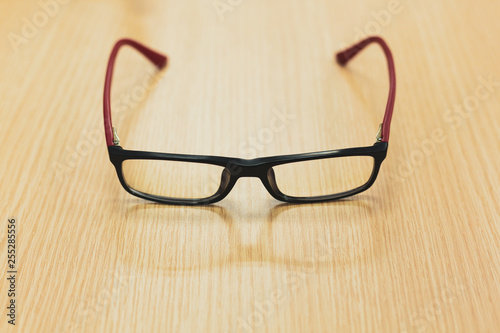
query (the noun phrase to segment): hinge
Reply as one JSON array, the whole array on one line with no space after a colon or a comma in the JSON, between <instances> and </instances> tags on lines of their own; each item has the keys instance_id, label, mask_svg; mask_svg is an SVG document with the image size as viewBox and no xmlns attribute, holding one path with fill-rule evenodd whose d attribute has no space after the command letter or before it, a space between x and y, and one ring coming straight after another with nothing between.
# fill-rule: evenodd
<instances>
[{"instance_id":1,"label":"hinge","mask_svg":"<svg viewBox=\"0 0 500 333\"><path fill-rule=\"evenodd\" d=\"M119 139L117 131L115 127L111 128L113 129L113 144L116 146L120 146L120 139Z\"/></svg>"},{"instance_id":2,"label":"hinge","mask_svg":"<svg viewBox=\"0 0 500 333\"><path fill-rule=\"evenodd\" d=\"M381 142L383 138L382 137L382 130L383 124L380 124L378 132L376 138L377 142Z\"/></svg>"}]
</instances>

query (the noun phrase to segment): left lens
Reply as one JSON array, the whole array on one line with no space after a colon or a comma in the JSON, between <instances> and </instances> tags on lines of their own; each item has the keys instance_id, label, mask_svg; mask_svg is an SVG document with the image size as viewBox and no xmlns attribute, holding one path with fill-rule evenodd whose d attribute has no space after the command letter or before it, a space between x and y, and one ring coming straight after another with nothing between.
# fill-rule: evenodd
<instances>
[{"instance_id":1,"label":"left lens","mask_svg":"<svg viewBox=\"0 0 500 333\"><path fill-rule=\"evenodd\" d=\"M220 166L210 164L159 160L125 160L122 164L122 173L126 182L132 189L146 194L175 199L203 199L213 196L217 192L221 185L224 168Z\"/></svg>"}]
</instances>

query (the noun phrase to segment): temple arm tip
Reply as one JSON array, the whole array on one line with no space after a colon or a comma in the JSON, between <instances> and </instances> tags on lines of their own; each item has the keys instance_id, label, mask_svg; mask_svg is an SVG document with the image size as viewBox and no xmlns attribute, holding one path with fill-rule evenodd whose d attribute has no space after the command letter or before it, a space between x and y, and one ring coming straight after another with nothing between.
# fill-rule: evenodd
<instances>
[{"instance_id":1,"label":"temple arm tip","mask_svg":"<svg viewBox=\"0 0 500 333\"><path fill-rule=\"evenodd\" d=\"M160 70L165 68L168 62L168 58L167 57L162 55L158 60L156 63L156 65Z\"/></svg>"},{"instance_id":2,"label":"temple arm tip","mask_svg":"<svg viewBox=\"0 0 500 333\"><path fill-rule=\"evenodd\" d=\"M349 59L344 51L343 51L336 53L336 60L339 65L344 66L346 65L349 60Z\"/></svg>"}]
</instances>

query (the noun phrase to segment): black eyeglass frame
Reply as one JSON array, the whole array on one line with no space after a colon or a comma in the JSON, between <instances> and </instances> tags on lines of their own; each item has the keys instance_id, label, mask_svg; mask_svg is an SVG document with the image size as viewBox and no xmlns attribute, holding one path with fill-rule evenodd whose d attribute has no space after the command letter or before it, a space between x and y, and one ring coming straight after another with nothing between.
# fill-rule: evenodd
<instances>
[{"instance_id":1,"label":"black eyeglass frame","mask_svg":"<svg viewBox=\"0 0 500 333\"><path fill-rule=\"evenodd\" d=\"M108 146L110 159L115 168L121 184L127 192L138 197L155 202L174 205L201 205L215 203L225 198L232 189L239 178L246 177L254 177L259 178L269 193L277 200L290 203L314 203L342 199L365 191L372 186L376 179L382 163L386 157L388 146L388 142L377 142L372 146L307 153L247 159L215 156L175 154L128 150L118 146ZM219 166L224 168L221 177L221 183L217 192L212 196L205 198L188 199L163 197L146 193L136 190L128 185L123 174L122 164L127 160L155 160L200 163ZM346 157L354 156L364 156L373 157L374 164L370 179L363 185L351 190L330 195L309 197L295 197L286 195L279 190L274 175L273 167L284 164L322 159Z\"/></svg>"},{"instance_id":2,"label":"black eyeglass frame","mask_svg":"<svg viewBox=\"0 0 500 333\"><path fill-rule=\"evenodd\" d=\"M178 154L128 150L122 148L115 129L112 125L110 95L114 65L118 51L122 45L132 46L160 68L165 68L167 58L135 41L128 39L120 40L115 46L111 54L106 75L104 94L104 122L106 138L110 160L114 166L121 184L126 191L135 196L148 200L164 204L179 205L205 205L217 202L225 198L232 189L239 178L246 177L254 177L259 178L267 190L275 199L289 203L315 203L336 200L355 195L367 190L372 186L377 177L382 163L387 156L389 133L395 99L396 84L393 57L387 45L380 37L370 37L336 55L339 64L344 65L370 43L375 42L381 45L386 56L389 68L390 88L384 121L380 126L377 141L373 146L341 149L317 152L247 159L215 156ZM224 168L221 175L221 181L218 191L210 197L202 198L174 198L149 194L137 190L128 185L123 174L123 162L128 160L154 160L199 163L219 166ZM373 170L370 177L366 183L348 191L327 195L320 196L300 197L288 196L280 191L275 178L273 167L283 164L333 158L350 157L366 156L374 158Z\"/></svg>"}]
</instances>

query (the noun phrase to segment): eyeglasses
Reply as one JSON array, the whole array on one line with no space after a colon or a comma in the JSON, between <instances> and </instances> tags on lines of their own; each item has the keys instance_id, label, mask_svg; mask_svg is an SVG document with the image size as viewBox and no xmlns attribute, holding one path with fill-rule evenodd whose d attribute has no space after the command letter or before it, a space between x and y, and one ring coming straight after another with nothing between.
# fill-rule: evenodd
<instances>
[{"instance_id":1,"label":"eyeglasses","mask_svg":"<svg viewBox=\"0 0 500 333\"><path fill-rule=\"evenodd\" d=\"M166 66L168 58L135 41L128 39L121 40L116 43L109 58L104 89L104 124L106 140L110 159L125 190L131 194L144 199L166 204L191 205L209 204L217 202L226 197L240 177L256 177L260 179L267 190L277 200L292 203L313 203L340 199L360 193L370 188L375 181L381 165L387 154L391 120L395 103L396 83L394 63L391 51L385 41L379 37L370 37L335 55L337 61L342 67L372 42L380 45L386 57L389 71L389 93L384 118L377 134L375 145L371 146L298 154L248 159L212 156L176 154L127 150L121 147L116 128L112 126L110 93L115 62L119 49L127 45L137 50L161 70Z\"/></svg>"}]
</instances>

